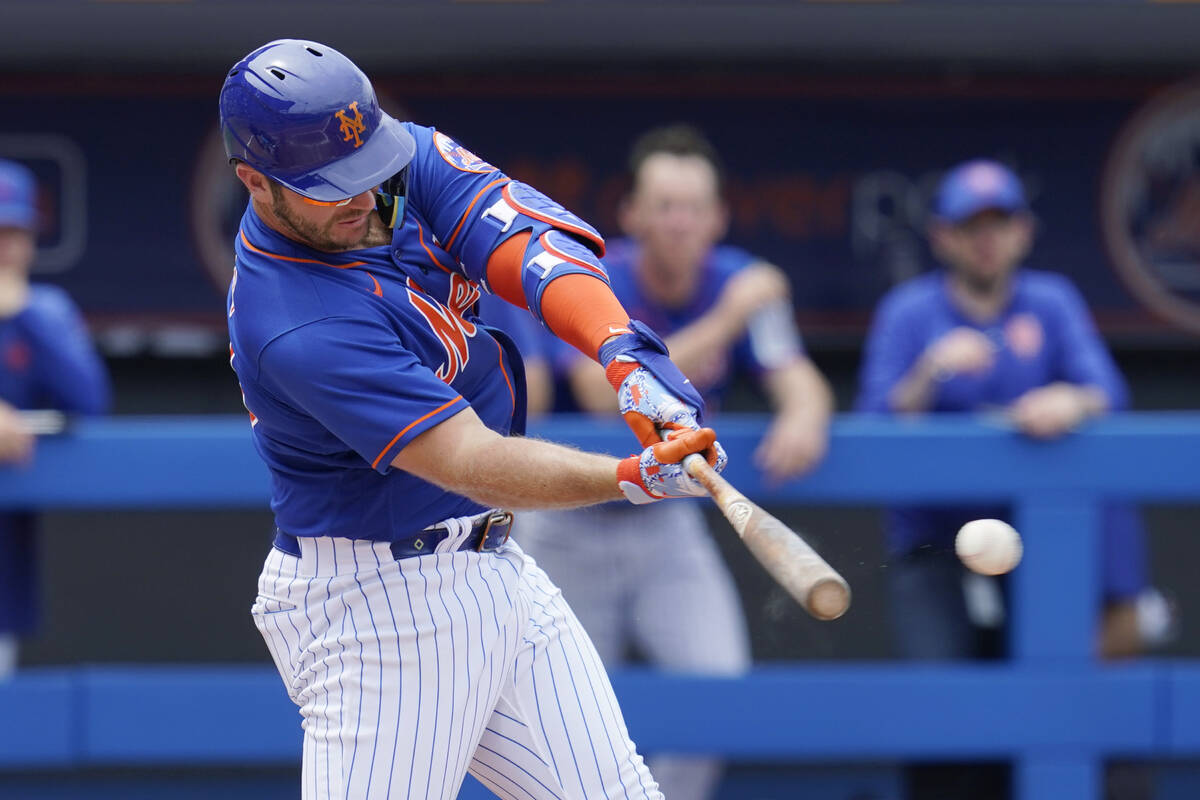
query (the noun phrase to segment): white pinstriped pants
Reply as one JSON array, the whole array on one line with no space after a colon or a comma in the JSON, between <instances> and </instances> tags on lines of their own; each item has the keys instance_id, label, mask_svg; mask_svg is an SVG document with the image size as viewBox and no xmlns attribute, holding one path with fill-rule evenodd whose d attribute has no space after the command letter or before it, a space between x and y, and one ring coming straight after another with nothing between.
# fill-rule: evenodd
<instances>
[{"instance_id":1,"label":"white pinstriped pants","mask_svg":"<svg viewBox=\"0 0 1200 800\"><path fill-rule=\"evenodd\" d=\"M751 645L735 583L708 529L698 500L671 500L640 506L609 504L566 511L520 512L514 530L525 550L562 587L606 666L613 668L627 662L629 648L636 647L650 664L666 671L704 675L741 675L751 666ZM708 800L716 795L723 772L723 761L708 756L651 754L648 762L667 800Z\"/></svg>"},{"instance_id":2,"label":"white pinstriped pants","mask_svg":"<svg viewBox=\"0 0 1200 800\"><path fill-rule=\"evenodd\" d=\"M512 540L492 553L444 552L396 561L385 544L325 537L301 540L301 558L272 549L265 563L252 613L293 701L299 706L304 734L302 800L396 798L453 800L468 771L500 798L515 800L663 799L629 736L610 684L594 648L558 590Z\"/></svg>"}]
</instances>

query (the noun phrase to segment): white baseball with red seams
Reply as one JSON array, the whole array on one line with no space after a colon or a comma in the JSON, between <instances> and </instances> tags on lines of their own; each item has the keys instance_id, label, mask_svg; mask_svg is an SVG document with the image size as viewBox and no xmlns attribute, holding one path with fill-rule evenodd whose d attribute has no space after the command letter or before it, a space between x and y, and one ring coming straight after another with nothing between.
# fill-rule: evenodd
<instances>
[{"instance_id":1,"label":"white baseball with red seams","mask_svg":"<svg viewBox=\"0 0 1200 800\"><path fill-rule=\"evenodd\" d=\"M1019 534L1009 523L996 519L977 519L969 522L962 526L955 539L955 549L959 558L972 571L986 575L999 575L1011 571L1020 562L1023 552L1023 543Z\"/></svg>"}]
</instances>

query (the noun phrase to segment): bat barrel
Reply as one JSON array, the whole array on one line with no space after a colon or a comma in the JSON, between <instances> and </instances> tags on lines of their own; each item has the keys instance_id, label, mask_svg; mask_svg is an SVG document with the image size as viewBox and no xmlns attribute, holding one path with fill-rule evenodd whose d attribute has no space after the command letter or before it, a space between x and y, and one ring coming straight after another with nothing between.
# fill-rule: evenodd
<instances>
[{"instance_id":1,"label":"bat barrel","mask_svg":"<svg viewBox=\"0 0 1200 800\"><path fill-rule=\"evenodd\" d=\"M698 453L684 457L683 464L691 476L702 484L749 550L775 580L812 616L825 621L837 619L847 611L852 596L848 583L796 533L756 504L750 501L722 477Z\"/></svg>"},{"instance_id":2,"label":"bat barrel","mask_svg":"<svg viewBox=\"0 0 1200 800\"><path fill-rule=\"evenodd\" d=\"M810 588L804 604L808 611L815 617L821 620L827 621L839 618L847 611L851 600L851 592L847 583L838 577L831 576L819 580Z\"/></svg>"}]
</instances>

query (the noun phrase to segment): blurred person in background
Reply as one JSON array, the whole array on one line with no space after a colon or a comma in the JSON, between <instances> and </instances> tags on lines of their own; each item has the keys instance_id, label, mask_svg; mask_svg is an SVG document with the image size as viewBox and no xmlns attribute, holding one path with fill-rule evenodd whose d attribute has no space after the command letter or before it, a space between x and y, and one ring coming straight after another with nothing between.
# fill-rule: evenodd
<instances>
[{"instance_id":1,"label":"blurred person in background","mask_svg":"<svg viewBox=\"0 0 1200 800\"><path fill-rule=\"evenodd\" d=\"M935 195L928 234L932 251L944 268L912 279L890 290L878 307L866 342L857 408L862 411L909 415L946 412L1001 411L1021 433L1044 440L1068 434L1090 418L1129 407L1128 389L1074 285L1063 275L1022 268L1034 240L1035 224L1021 182L1011 170L995 161L973 160L949 170ZM1003 581L968 572L954 553L954 536L965 521L987 517L1010 519L1010 508L888 508L885 527L890 558L887 577L895 642L902 658L924 660L1004 657L1005 650ZM1112 502L1103 516L1103 613L1096 649L1105 657L1132 656L1161 639L1169 626L1163 598L1148 584L1144 531L1136 508Z\"/></svg>"},{"instance_id":2,"label":"blurred person in background","mask_svg":"<svg viewBox=\"0 0 1200 800\"><path fill-rule=\"evenodd\" d=\"M76 305L59 287L29 283L29 275L36 253L36 181L31 171L17 162L0 160L0 461L13 465L29 461L33 454L36 441L18 411L30 409L52 409L70 413L95 414L106 412L110 399L109 380L103 363L95 351ZM11 674L17 666L18 637L34 632L38 619L38 564L36 544L36 515L30 511L0 511L0 679Z\"/></svg>"},{"instance_id":3,"label":"blurred person in background","mask_svg":"<svg viewBox=\"0 0 1200 800\"><path fill-rule=\"evenodd\" d=\"M704 397L710 411L718 408L737 367L748 369L761 383L775 412L753 458L770 481L782 481L811 469L825 453L833 401L828 383L806 355L795 324L788 283L781 270L736 247L722 244L730 217L722 196L722 166L715 148L698 130L684 124L649 130L634 143L630 157L631 191L619 208L619 224L627 238L611 242L604 260L614 292L625 307L664 337L674 361ZM627 663L634 651L651 664L666 670L707 675L737 675L751 664L750 643L735 583L710 535L698 502L634 508L611 504L567 511L544 511L522 515L515 530L519 542L560 585L609 668ZM531 414L546 410L551 380L541 376L539 367L552 369L569 390L568 409L608 416L617 408L602 368L548 341L526 358ZM649 761L666 797L699 800L712 796L722 771L719 761L659 755Z\"/></svg>"}]
</instances>

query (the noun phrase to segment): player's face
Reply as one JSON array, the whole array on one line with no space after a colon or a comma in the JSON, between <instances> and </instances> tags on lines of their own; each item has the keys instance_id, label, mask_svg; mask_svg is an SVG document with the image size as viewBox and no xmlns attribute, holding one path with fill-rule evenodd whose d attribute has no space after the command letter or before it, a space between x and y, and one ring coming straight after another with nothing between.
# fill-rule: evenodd
<instances>
[{"instance_id":1,"label":"player's face","mask_svg":"<svg viewBox=\"0 0 1200 800\"><path fill-rule=\"evenodd\" d=\"M375 191L371 190L351 198L344 205L315 204L287 188L272 184L270 209L285 235L315 249L327 252L338 252L385 244L390 240L390 235L375 211Z\"/></svg>"},{"instance_id":2,"label":"player's face","mask_svg":"<svg viewBox=\"0 0 1200 800\"><path fill-rule=\"evenodd\" d=\"M7 273L27 270L33 260L35 251L35 239L31 232L22 228L0 227L0 270Z\"/></svg>"},{"instance_id":3,"label":"player's face","mask_svg":"<svg viewBox=\"0 0 1200 800\"><path fill-rule=\"evenodd\" d=\"M1032 242L1032 220L1026 215L1009 213L997 210L985 210L955 225L940 225L935 227L932 241L935 252L963 279L974 286L985 290L1005 280L1026 256Z\"/></svg>"},{"instance_id":4,"label":"player's face","mask_svg":"<svg viewBox=\"0 0 1200 800\"><path fill-rule=\"evenodd\" d=\"M710 248L725 235L727 224L727 213L718 191L717 175L711 164L701 157L658 153L644 160L635 179L634 191L621 211L621 223L626 233L641 243L645 267L660 271L663 278L688 283L696 276Z\"/></svg>"}]
</instances>

